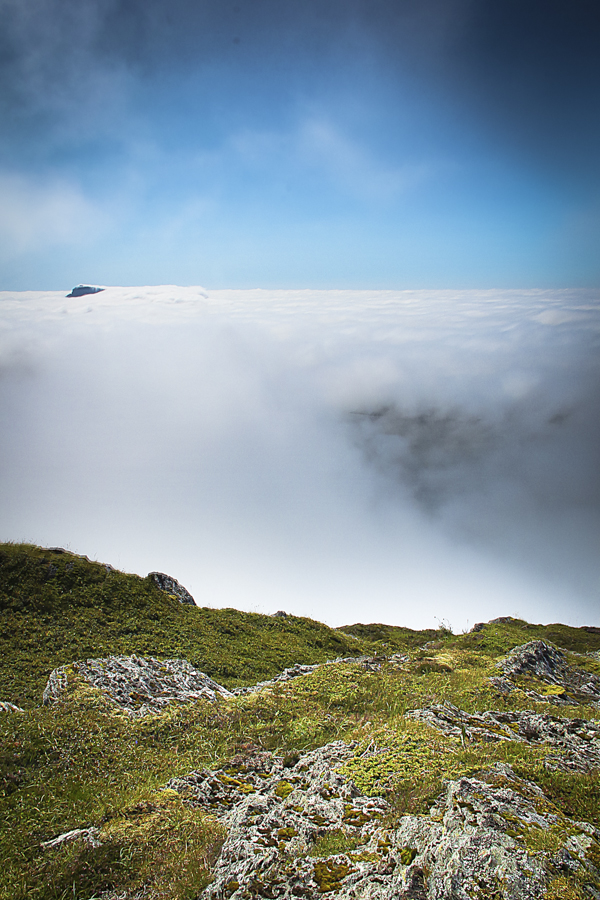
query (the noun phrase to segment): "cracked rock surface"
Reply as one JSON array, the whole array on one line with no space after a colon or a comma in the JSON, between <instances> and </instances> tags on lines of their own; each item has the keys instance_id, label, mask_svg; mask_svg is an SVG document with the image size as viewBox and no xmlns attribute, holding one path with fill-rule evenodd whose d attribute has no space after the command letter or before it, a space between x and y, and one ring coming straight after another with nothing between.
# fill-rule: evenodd
<instances>
[{"instance_id":1,"label":"cracked rock surface","mask_svg":"<svg viewBox=\"0 0 600 900\"><path fill-rule=\"evenodd\" d=\"M580 719L571 719L535 713L530 711L509 712L503 711L487 711L480 714L469 714L450 703L411 711L408 715L463 741L512 741L545 744L551 749L545 761L546 768L587 772L600 766L600 722Z\"/></svg>"},{"instance_id":2,"label":"cracked rock surface","mask_svg":"<svg viewBox=\"0 0 600 900\"><path fill-rule=\"evenodd\" d=\"M500 763L478 776L448 782L442 795L426 816L407 815L394 822L386 799L362 796L352 782L336 770L353 755L355 746L338 741L303 755L287 768L283 760L263 751L234 758L227 769L201 771L170 781L167 787L181 794L185 802L217 815L229 832L214 871L214 880L201 896L202 900L251 900L260 897L315 900L325 895L347 900L461 900L472 898L496 898L500 900L533 900L541 897L552 873L559 869L573 873L582 872L596 884L598 875L588 858L590 850L598 851L598 836L592 826L567 819L546 798L538 787L517 777L509 766ZM551 850L540 853L538 837L551 832L556 838Z\"/></svg>"},{"instance_id":3,"label":"cracked rock surface","mask_svg":"<svg viewBox=\"0 0 600 900\"><path fill-rule=\"evenodd\" d=\"M229 691L182 659L158 660L152 657L145 658L134 656L113 656L102 659L88 659L57 668L52 671L43 694L43 703L49 704L59 699L68 686L69 680L76 675L81 676L93 686L103 691L122 709L133 715L138 716L159 712L172 702L187 702L202 699L213 701L220 697L226 698L233 696Z\"/></svg>"},{"instance_id":4,"label":"cracked rock surface","mask_svg":"<svg viewBox=\"0 0 600 900\"><path fill-rule=\"evenodd\" d=\"M600 704L600 677L589 672L575 668L569 665L564 653L541 639L514 648L507 657L496 664L503 672L503 677L491 679L492 683L503 693L508 693L514 686L514 678L520 676L534 677L551 688L542 694L534 689L525 690L526 694L533 699L559 704L570 703L587 703Z\"/></svg>"}]
</instances>

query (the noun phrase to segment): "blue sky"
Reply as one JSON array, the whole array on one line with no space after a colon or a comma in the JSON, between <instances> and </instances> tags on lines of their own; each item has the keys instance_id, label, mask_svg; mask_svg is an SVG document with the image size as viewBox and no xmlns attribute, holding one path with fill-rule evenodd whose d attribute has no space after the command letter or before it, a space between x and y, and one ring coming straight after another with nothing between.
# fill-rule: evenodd
<instances>
[{"instance_id":1,"label":"blue sky","mask_svg":"<svg viewBox=\"0 0 600 900\"><path fill-rule=\"evenodd\" d=\"M5 0L0 7L0 206L0 289L65 289L80 281L104 284L204 284L210 287L433 288L597 286L600 276L598 142L600 47L597 10L593 3L438 0L308 0L302 3L285 0L144 0L36 0L32 3Z\"/></svg>"}]
</instances>

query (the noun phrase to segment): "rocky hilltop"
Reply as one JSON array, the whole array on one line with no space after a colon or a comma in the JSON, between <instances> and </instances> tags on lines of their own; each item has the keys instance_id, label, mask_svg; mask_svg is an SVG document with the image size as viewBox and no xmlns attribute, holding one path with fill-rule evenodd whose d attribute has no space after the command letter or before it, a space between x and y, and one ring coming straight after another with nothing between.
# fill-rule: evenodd
<instances>
[{"instance_id":1,"label":"rocky hilltop","mask_svg":"<svg viewBox=\"0 0 600 900\"><path fill-rule=\"evenodd\" d=\"M193 607L183 586L162 572L140 579L63 551L3 544L0 554L3 653L0 668L0 729L2 733L2 898L237 900L338 898L342 900L510 900L600 898L600 631L503 619L478 625L468 634L454 635L447 629L422 632L382 625L357 625L338 630L291 616L261 616Z\"/></svg>"}]
</instances>

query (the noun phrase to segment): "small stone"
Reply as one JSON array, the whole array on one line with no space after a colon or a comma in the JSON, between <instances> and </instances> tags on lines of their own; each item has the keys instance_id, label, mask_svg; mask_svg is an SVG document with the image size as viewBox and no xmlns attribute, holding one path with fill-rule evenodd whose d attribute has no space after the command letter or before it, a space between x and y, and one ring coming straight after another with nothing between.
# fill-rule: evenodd
<instances>
[{"instance_id":1,"label":"small stone","mask_svg":"<svg viewBox=\"0 0 600 900\"><path fill-rule=\"evenodd\" d=\"M45 849L50 849L75 840L81 840L89 844L96 849L101 846L101 842L99 838L99 829L95 827L88 827L90 828L75 829L60 835L50 840L41 843L41 847Z\"/></svg>"},{"instance_id":2,"label":"small stone","mask_svg":"<svg viewBox=\"0 0 600 900\"><path fill-rule=\"evenodd\" d=\"M25 712L22 708L10 702L4 701L0 701L0 712Z\"/></svg>"}]
</instances>

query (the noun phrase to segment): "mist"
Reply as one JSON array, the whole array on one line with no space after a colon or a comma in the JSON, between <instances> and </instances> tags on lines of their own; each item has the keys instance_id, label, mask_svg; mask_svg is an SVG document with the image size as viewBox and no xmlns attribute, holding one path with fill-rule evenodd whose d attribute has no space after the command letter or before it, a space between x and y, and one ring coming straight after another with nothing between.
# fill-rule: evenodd
<instances>
[{"instance_id":1,"label":"mist","mask_svg":"<svg viewBox=\"0 0 600 900\"><path fill-rule=\"evenodd\" d=\"M164 571L182 581L200 605L311 616L334 626L364 620L423 627L446 623L458 630L499 615L517 615L532 621L598 624L600 589L600 354L600 309L598 291L319 291L214 290L167 287L109 288L97 295L66 299L63 292L6 292L0 295L1 539L64 547L132 572Z\"/></svg>"}]
</instances>

